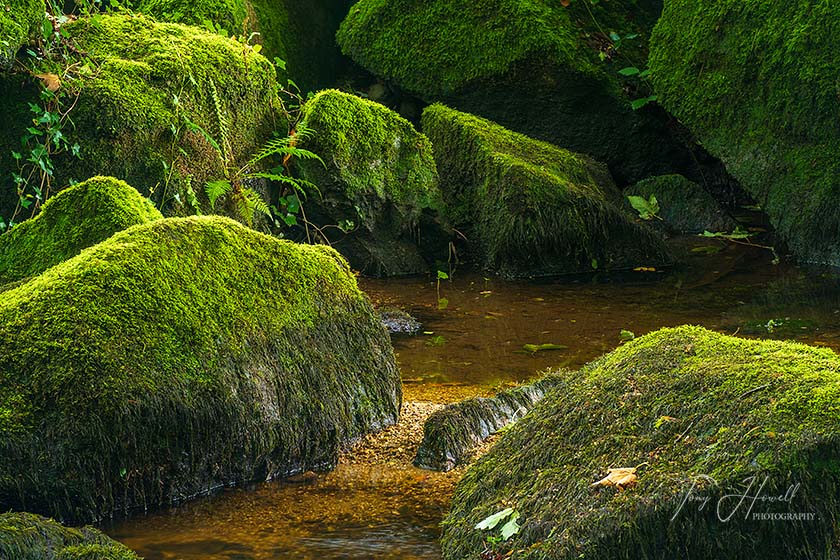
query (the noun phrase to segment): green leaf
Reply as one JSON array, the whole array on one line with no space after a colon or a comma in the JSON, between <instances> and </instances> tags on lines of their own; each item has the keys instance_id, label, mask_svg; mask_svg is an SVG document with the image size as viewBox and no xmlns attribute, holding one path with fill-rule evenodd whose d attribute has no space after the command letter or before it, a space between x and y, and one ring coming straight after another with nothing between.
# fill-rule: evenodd
<instances>
[{"instance_id":1,"label":"green leaf","mask_svg":"<svg viewBox=\"0 0 840 560\"><path fill-rule=\"evenodd\" d=\"M631 331L622 329L620 332L620 340L626 342L627 342L634 339L635 338L635 334Z\"/></svg>"},{"instance_id":2,"label":"green leaf","mask_svg":"<svg viewBox=\"0 0 840 560\"><path fill-rule=\"evenodd\" d=\"M440 280L449 280L449 276L446 272L439 270L437 272L437 279Z\"/></svg>"},{"instance_id":3,"label":"green leaf","mask_svg":"<svg viewBox=\"0 0 840 560\"><path fill-rule=\"evenodd\" d=\"M548 343L545 344L527 344L523 345L523 349L531 353L535 353L543 351L562 350L569 348L563 345Z\"/></svg>"},{"instance_id":4,"label":"green leaf","mask_svg":"<svg viewBox=\"0 0 840 560\"><path fill-rule=\"evenodd\" d=\"M521 528L517 521L521 514L514 512L514 513L504 526L500 529L500 533L502 537L502 539L506 541L518 533Z\"/></svg>"},{"instance_id":5,"label":"green leaf","mask_svg":"<svg viewBox=\"0 0 840 560\"><path fill-rule=\"evenodd\" d=\"M626 67L619 70L618 73L624 76L629 76L640 75L640 72L641 73L639 69L635 67Z\"/></svg>"},{"instance_id":6,"label":"green leaf","mask_svg":"<svg viewBox=\"0 0 840 560\"><path fill-rule=\"evenodd\" d=\"M215 211L215 203L218 198L228 193L232 190L232 184L227 180L222 179L222 180L209 181L206 185L205 191L212 207Z\"/></svg>"},{"instance_id":7,"label":"green leaf","mask_svg":"<svg viewBox=\"0 0 840 560\"><path fill-rule=\"evenodd\" d=\"M500 523L516 512L513 508L507 508L487 517L478 523L475 528L479 530L488 530L493 529Z\"/></svg>"}]
</instances>

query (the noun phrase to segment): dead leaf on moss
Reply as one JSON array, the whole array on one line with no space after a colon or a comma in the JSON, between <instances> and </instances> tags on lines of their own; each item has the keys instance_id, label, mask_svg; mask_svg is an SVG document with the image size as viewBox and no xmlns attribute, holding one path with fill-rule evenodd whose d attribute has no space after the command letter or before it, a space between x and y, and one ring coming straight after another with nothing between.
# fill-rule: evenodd
<instances>
[{"instance_id":1,"label":"dead leaf on moss","mask_svg":"<svg viewBox=\"0 0 840 560\"><path fill-rule=\"evenodd\" d=\"M633 468L620 468L608 469L608 475L602 479L592 484L593 487L615 487L622 491L635 485L637 481L636 468Z\"/></svg>"},{"instance_id":2,"label":"dead leaf on moss","mask_svg":"<svg viewBox=\"0 0 840 560\"><path fill-rule=\"evenodd\" d=\"M51 73L44 73L42 74L36 74L35 77L41 80L46 89L54 93L60 89L61 85L61 81L58 75Z\"/></svg>"}]
</instances>

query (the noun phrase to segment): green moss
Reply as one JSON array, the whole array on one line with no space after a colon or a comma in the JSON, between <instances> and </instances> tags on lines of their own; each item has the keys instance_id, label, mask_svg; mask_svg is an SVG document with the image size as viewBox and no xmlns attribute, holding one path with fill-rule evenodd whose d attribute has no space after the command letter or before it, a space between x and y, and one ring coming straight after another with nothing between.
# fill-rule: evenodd
<instances>
[{"instance_id":1,"label":"green moss","mask_svg":"<svg viewBox=\"0 0 840 560\"><path fill-rule=\"evenodd\" d=\"M630 342L566 378L467 472L456 490L452 511L445 522L443 541L444 558L473 558L484 548L482 533L473 528L479 520L508 506L521 513L519 534L498 547L518 559L674 558L690 552L691 558L826 558L838 534L833 522L838 513L838 421L840 417L840 360L833 351L787 342L746 340L717 334L695 326L661 330ZM725 523L717 517L718 500L727 494L744 493L750 476L767 481L760 496L783 496L790 486L800 484L790 502L755 501L753 513L788 512L817 514L813 520L798 522L755 521L748 515L746 503ZM626 490L591 487L613 467L637 467L638 485ZM721 503L722 517L736 510L737 498ZM694 483L693 500L679 508ZM711 499L704 509L696 499ZM758 493L754 486L747 499Z\"/></svg>"},{"instance_id":2,"label":"green moss","mask_svg":"<svg viewBox=\"0 0 840 560\"><path fill-rule=\"evenodd\" d=\"M713 197L698 184L680 175L666 175L648 178L624 190L625 196L640 196L649 200L651 196L655 196L660 207L659 217L672 229L679 233L731 232L738 226L738 222L724 211Z\"/></svg>"},{"instance_id":3,"label":"green moss","mask_svg":"<svg viewBox=\"0 0 840 560\"><path fill-rule=\"evenodd\" d=\"M248 16L250 4L247 0L204 0L185 2L181 0L141 0L132 4L134 10L163 21L198 26L205 26L209 21L232 35L239 36L251 31L247 26L243 29L243 24Z\"/></svg>"},{"instance_id":4,"label":"green moss","mask_svg":"<svg viewBox=\"0 0 840 560\"><path fill-rule=\"evenodd\" d=\"M335 464L339 444L396 420L401 398L399 375L389 338L345 262L331 248L299 245L262 235L223 217L161 219L127 229L4 294L0 304L0 499L3 508L34 511L72 520L92 520L119 510L170 504L232 483L259 480Z\"/></svg>"},{"instance_id":5,"label":"green moss","mask_svg":"<svg viewBox=\"0 0 840 560\"><path fill-rule=\"evenodd\" d=\"M423 426L424 437L418 448L414 462L415 466L431 470L448 471L468 461L471 453L477 445L493 434L522 418L562 377L549 373L533 383L508 389L491 398L476 397L448 405L429 416Z\"/></svg>"},{"instance_id":6,"label":"green moss","mask_svg":"<svg viewBox=\"0 0 840 560\"><path fill-rule=\"evenodd\" d=\"M441 188L455 224L468 230L467 236L476 246L482 266L513 276L558 274L593 270L593 259L599 269L623 268L669 261L663 243L656 234L636 224L622 209L623 203L606 167L590 158L510 131L492 122L436 104L427 108L423 115L423 129L433 143L438 168L442 179Z\"/></svg>"},{"instance_id":7,"label":"green moss","mask_svg":"<svg viewBox=\"0 0 840 560\"><path fill-rule=\"evenodd\" d=\"M18 225L8 232L0 236L0 285L39 274L51 266L75 256L83 249L101 242L117 232L134 225L162 218L160 212L127 183L108 177L95 177L82 183L64 190L46 202L38 215Z\"/></svg>"},{"instance_id":8,"label":"green moss","mask_svg":"<svg viewBox=\"0 0 840 560\"><path fill-rule=\"evenodd\" d=\"M312 137L300 145L321 155L327 167L316 161L299 161L298 166L302 176L319 187L322 197L307 200L307 213L316 216L317 225L336 224L349 219L359 228L343 240L345 249L339 246L355 267L382 274L399 274L424 272L428 267L418 253L426 243L439 243L434 228L420 228L419 235L415 233L424 217L440 209L442 205L435 162L429 140L398 114L379 104L335 90L326 90L319 93L305 105L303 123L314 132ZM446 240L441 243L445 253ZM403 249L395 248L398 243Z\"/></svg>"},{"instance_id":9,"label":"green moss","mask_svg":"<svg viewBox=\"0 0 840 560\"><path fill-rule=\"evenodd\" d=\"M108 537L96 529L89 527L78 529L64 527L54 520L27 513L1 513L0 518L0 557L12 560L140 560L138 556L126 547Z\"/></svg>"},{"instance_id":10,"label":"green moss","mask_svg":"<svg viewBox=\"0 0 840 560\"><path fill-rule=\"evenodd\" d=\"M105 173L126 181L145 194L155 190L155 200L165 200L171 212L186 211L187 187L191 184L195 192L202 193L205 181L224 176L224 165L218 154L201 134L188 132L180 112L221 140L222 135L213 90L220 103L220 109L228 123L227 134L233 157L232 165L241 165L268 138L275 127L285 130L285 124L277 119L276 83L273 66L265 58L236 42L217 35L181 25L157 23L140 16L99 16L89 20L81 19L65 27L80 51L88 54L83 60L92 70L64 83L68 90L77 90L79 95L71 114L74 126L68 126L63 133L81 146L81 161L66 155L56 157L55 187L61 188L73 180ZM11 94L0 103L19 115L26 101L35 101L33 89L21 88L21 77L9 78L5 89ZM20 150L19 140L32 115L25 120L12 122L8 134L9 145L0 146L5 158L11 149ZM180 132L173 137L172 126ZM180 100L176 111L174 99Z\"/></svg>"},{"instance_id":11,"label":"green moss","mask_svg":"<svg viewBox=\"0 0 840 560\"><path fill-rule=\"evenodd\" d=\"M11 66L17 52L39 28L45 17L45 7L42 0L15 0L14 5L0 5L0 70L4 70Z\"/></svg>"},{"instance_id":12,"label":"green moss","mask_svg":"<svg viewBox=\"0 0 840 560\"><path fill-rule=\"evenodd\" d=\"M651 62L654 84L662 104L690 129L710 152L719 157L747 191L763 206L778 232L798 256L808 261L840 264L840 213L837 209L840 138L836 125L840 114L837 99L835 56L838 38L830 24L839 16L837 7L827 2L690 1L669 0L652 39Z\"/></svg>"}]
</instances>

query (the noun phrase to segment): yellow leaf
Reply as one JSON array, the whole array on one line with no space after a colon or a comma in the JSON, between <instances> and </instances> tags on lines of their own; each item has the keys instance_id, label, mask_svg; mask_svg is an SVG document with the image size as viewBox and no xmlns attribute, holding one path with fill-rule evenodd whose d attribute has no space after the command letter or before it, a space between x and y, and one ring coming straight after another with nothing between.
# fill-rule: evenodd
<instances>
[{"instance_id":1,"label":"yellow leaf","mask_svg":"<svg viewBox=\"0 0 840 560\"><path fill-rule=\"evenodd\" d=\"M51 73L46 73L42 74L36 74L35 77L40 79L46 89L53 93L57 91L61 87L61 82L59 76L55 74Z\"/></svg>"},{"instance_id":2,"label":"yellow leaf","mask_svg":"<svg viewBox=\"0 0 840 560\"><path fill-rule=\"evenodd\" d=\"M637 483L636 468L615 468L613 469L608 469L608 475L604 478L592 484L593 487L617 487L620 491L633 486Z\"/></svg>"},{"instance_id":3,"label":"yellow leaf","mask_svg":"<svg viewBox=\"0 0 840 560\"><path fill-rule=\"evenodd\" d=\"M656 268L652 267L638 267L633 269L634 271L639 272L656 272Z\"/></svg>"},{"instance_id":4,"label":"yellow leaf","mask_svg":"<svg viewBox=\"0 0 840 560\"><path fill-rule=\"evenodd\" d=\"M256 53L257 53L261 52L262 48L262 45L260 44L254 44L252 47L253 51Z\"/></svg>"}]
</instances>

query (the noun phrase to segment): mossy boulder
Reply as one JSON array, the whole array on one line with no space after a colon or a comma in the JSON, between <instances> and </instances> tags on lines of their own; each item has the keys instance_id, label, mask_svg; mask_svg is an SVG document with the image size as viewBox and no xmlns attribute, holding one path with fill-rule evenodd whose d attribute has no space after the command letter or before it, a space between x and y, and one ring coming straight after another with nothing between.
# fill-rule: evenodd
<instances>
[{"instance_id":1,"label":"mossy boulder","mask_svg":"<svg viewBox=\"0 0 840 560\"><path fill-rule=\"evenodd\" d=\"M476 397L448 405L430 415L423 425L424 437L417 450L414 465L421 468L438 471L448 471L468 461L474 448L493 434L519 420L538 402L542 399L547 391L562 379L555 374L549 373L535 382L502 391L490 398Z\"/></svg>"},{"instance_id":2,"label":"mossy boulder","mask_svg":"<svg viewBox=\"0 0 840 560\"><path fill-rule=\"evenodd\" d=\"M435 104L425 109L422 121L423 129L433 143L437 167L441 177L441 189L454 225L464 230L480 265L508 276L543 276L606 269L618 269L668 264L670 258L660 235L639 224L624 210L622 197L605 166L588 157L515 133L484 119Z\"/></svg>"},{"instance_id":3,"label":"mossy boulder","mask_svg":"<svg viewBox=\"0 0 840 560\"><path fill-rule=\"evenodd\" d=\"M330 248L297 244L266 236L223 217L166 218L128 228L6 293L0 299L0 509L38 512L73 522L94 520L118 511L166 505L234 483L266 479L335 465L340 444L396 421L401 401L401 383L389 338L344 260Z\"/></svg>"},{"instance_id":4,"label":"mossy boulder","mask_svg":"<svg viewBox=\"0 0 840 560\"><path fill-rule=\"evenodd\" d=\"M840 212L836 211L840 192L840 107L838 103L835 53L839 44L836 29L840 8L827 2L782 2L687 0L666 0L664 13L652 36L650 61L654 86L663 106L688 127L709 152L722 159L728 170L765 210L778 233L801 260L840 265Z\"/></svg>"},{"instance_id":5,"label":"mossy boulder","mask_svg":"<svg viewBox=\"0 0 840 560\"><path fill-rule=\"evenodd\" d=\"M0 5L0 70L6 70L11 66L19 49L28 42L31 36L38 30L41 23L45 18L45 6L43 0L15 0L13 5Z\"/></svg>"},{"instance_id":6,"label":"mossy boulder","mask_svg":"<svg viewBox=\"0 0 840 560\"><path fill-rule=\"evenodd\" d=\"M664 114L651 107L635 112L623 88L633 89L633 84L616 73L625 66L644 65L646 36L661 8L661 3L624 0L595 3L576 1L567 6L555 0L361 0L352 7L336 36L343 53L376 75L429 102L439 101L455 108L493 120L509 128L606 162L622 186L652 175L695 167L693 160L665 124ZM619 55L609 32L638 37L624 41ZM650 91L633 92L632 97L646 97Z\"/></svg>"},{"instance_id":7,"label":"mossy boulder","mask_svg":"<svg viewBox=\"0 0 840 560\"><path fill-rule=\"evenodd\" d=\"M670 229L678 233L731 232L738 226L738 222L722 208L715 198L700 185L680 175L666 175L648 178L624 190L625 197L636 196L649 200L653 195L656 199L660 208L658 215Z\"/></svg>"},{"instance_id":8,"label":"mossy boulder","mask_svg":"<svg viewBox=\"0 0 840 560\"><path fill-rule=\"evenodd\" d=\"M136 554L123 545L111 539L95 528L87 527L78 529L66 527L51 519L28 513L1 513L0 518L0 557L11 560L141 560Z\"/></svg>"},{"instance_id":9,"label":"mossy boulder","mask_svg":"<svg viewBox=\"0 0 840 560\"><path fill-rule=\"evenodd\" d=\"M519 513L520 531L508 541L494 545L498 555L524 559L753 558L828 558L837 538L838 494L840 483L840 359L833 351L788 342L744 340L689 326L664 329L632 341L565 378L531 412L511 428L489 452L466 472L455 493L452 511L444 522L443 549L445 559L477 558L494 532L476 530L476 523L508 506ZM613 468L636 468L636 480L625 481L625 489L594 485Z\"/></svg>"},{"instance_id":10,"label":"mossy boulder","mask_svg":"<svg viewBox=\"0 0 840 560\"><path fill-rule=\"evenodd\" d=\"M67 153L54 157L53 189L65 187L71 180L106 174L126 181L145 195L154 191L154 199L173 212L193 212L188 203L192 195L202 197L206 180L223 177L226 163L203 134L191 130L184 117L206 130L220 146L229 146L227 167L241 166L277 127L285 132L286 124L278 117L277 86L274 69L270 61L237 42L196 28L173 24L156 23L141 16L111 15L79 20L63 26L78 50L75 70L61 82L66 94L63 109L69 109L73 126L67 125L61 132L80 147L81 160ZM0 111L12 117L0 133L0 168L15 170L17 165L11 157L11 150L21 151L20 140L25 131L43 113L32 114L28 103L38 104L38 88L25 76L14 75L1 79ZM36 70L62 72L46 60ZM13 184L4 184L8 207L8 193L15 191ZM0 208L7 217L11 210Z\"/></svg>"},{"instance_id":11,"label":"mossy boulder","mask_svg":"<svg viewBox=\"0 0 840 560\"><path fill-rule=\"evenodd\" d=\"M39 214L0 236L0 285L39 274L48 268L74 256L84 249L103 241L115 233L134 225L149 222L163 217L150 201L125 182L109 177L96 177L64 190L48 200Z\"/></svg>"},{"instance_id":12,"label":"mossy boulder","mask_svg":"<svg viewBox=\"0 0 840 560\"><path fill-rule=\"evenodd\" d=\"M314 132L300 146L319 154L324 163L314 160L302 160L296 165L302 177L318 186L321 195L312 195L304 202L308 218L320 227L353 222L352 232L340 233L333 246L346 256L354 268L373 275L401 275L427 272L436 255L446 259L449 238L437 215L442 204L432 146L426 136L417 132L412 124L384 106L337 90L324 90L304 106L303 123Z\"/></svg>"},{"instance_id":13,"label":"mossy boulder","mask_svg":"<svg viewBox=\"0 0 840 560\"><path fill-rule=\"evenodd\" d=\"M305 92L333 85L339 72L341 56L334 36L352 1L348 0L203 0L199 1L181 0L139 0L133 3L135 10L165 21L209 27L210 22L216 28L229 34L245 38L255 32L252 41L263 46L265 56L272 60L276 57L286 62L285 73Z\"/></svg>"}]
</instances>

